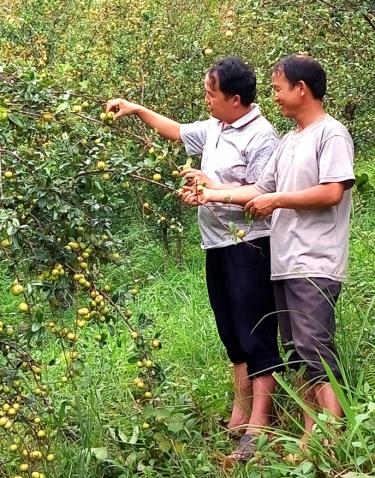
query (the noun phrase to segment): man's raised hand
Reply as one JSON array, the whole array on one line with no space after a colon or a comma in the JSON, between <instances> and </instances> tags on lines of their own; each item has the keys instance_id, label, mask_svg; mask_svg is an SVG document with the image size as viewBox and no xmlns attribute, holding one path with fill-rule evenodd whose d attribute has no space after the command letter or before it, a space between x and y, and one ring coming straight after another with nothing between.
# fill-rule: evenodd
<instances>
[{"instance_id":1,"label":"man's raised hand","mask_svg":"<svg viewBox=\"0 0 375 478\"><path fill-rule=\"evenodd\" d=\"M107 102L106 107L106 113L112 111L116 114L113 118L114 122L122 116L128 116L134 114L136 114L140 107L140 105L133 103L121 98L117 98L111 100Z\"/></svg>"}]
</instances>

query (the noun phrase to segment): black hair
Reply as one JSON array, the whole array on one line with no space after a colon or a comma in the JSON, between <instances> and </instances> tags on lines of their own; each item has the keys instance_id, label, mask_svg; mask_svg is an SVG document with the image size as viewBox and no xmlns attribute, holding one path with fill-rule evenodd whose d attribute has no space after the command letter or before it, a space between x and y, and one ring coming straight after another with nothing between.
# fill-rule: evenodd
<instances>
[{"instance_id":1,"label":"black hair","mask_svg":"<svg viewBox=\"0 0 375 478\"><path fill-rule=\"evenodd\" d=\"M311 57L306 55L297 55L293 54L285 57L278 61L273 68L273 73L283 72L291 85L295 86L299 81L303 81L310 89L314 98L317 99L322 100L326 92L326 74L320 63Z\"/></svg>"},{"instance_id":2,"label":"black hair","mask_svg":"<svg viewBox=\"0 0 375 478\"><path fill-rule=\"evenodd\" d=\"M239 95L242 106L249 106L254 101L256 94L256 76L253 68L249 66L241 59L235 56L230 56L216 62L208 71L208 76L212 82L213 86L215 86L217 76L220 90L227 96Z\"/></svg>"}]
</instances>

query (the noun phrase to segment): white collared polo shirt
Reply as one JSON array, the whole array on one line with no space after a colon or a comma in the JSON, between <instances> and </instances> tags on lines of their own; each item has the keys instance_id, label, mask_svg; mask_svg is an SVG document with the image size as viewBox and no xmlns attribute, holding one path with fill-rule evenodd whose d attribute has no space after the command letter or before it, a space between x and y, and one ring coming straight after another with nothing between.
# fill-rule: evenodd
<instances>
[{"instance_id":1,"label":"white collared polo shirt","mask_svg":"<svg viewBox=\"0 0 375 478\"><path fill-rule=\"evenodd\" d=\"M255 183L261 175L264 168L279 142L278 135L267 119L262 116L259 106L253 103L251 111L230 125L226 125L215 118L181 125L180 132L181 139L188 155L202 155L201 162L201 169L204 174L215 182L234 185L233 187ZM270 235L270 225L269 220L254 220L250 225L246 223L244 210L241 206L218 203L208 203L207 206L198 206L198 222L201 234L203 249L225 247L236 243L235 239L229 234L227 225L231 222L235 223L238 228L248 232L243 240L251 240Z\"/></svg>"}]
</instances>

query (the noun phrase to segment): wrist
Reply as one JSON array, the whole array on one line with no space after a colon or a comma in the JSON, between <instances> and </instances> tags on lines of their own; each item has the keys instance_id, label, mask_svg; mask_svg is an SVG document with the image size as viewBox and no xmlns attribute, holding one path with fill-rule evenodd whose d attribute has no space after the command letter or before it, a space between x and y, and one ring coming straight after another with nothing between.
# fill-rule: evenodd
<instances>
[{"instance_id":1,"label":"wrist","mask_svg":"<svg viewBox=\"0 0 375 478\"><path fill-rule=\"evenodd\" d=\"M134 114L141 118L143 113L145 112L146 108L141 105L135 104L134 105L133 114Z\"/></svg>"},{"instance_id":2,"label":"wrist","mask_svg":"<svg viewBox=\"0 0 375 478\"><path fill-rule=\"evenodd\" d=\"M283 200L284 198L282 193L273 193L274 195L274 209L282 208L284 207L283 204L284 204Z\"/></svg>"}]
</instances>

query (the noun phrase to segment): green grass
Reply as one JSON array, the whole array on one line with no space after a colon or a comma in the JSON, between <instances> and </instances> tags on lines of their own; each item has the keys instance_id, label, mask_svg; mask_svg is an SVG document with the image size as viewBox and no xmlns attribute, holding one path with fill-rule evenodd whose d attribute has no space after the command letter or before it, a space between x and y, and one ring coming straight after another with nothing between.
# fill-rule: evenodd
<instances>
[{"instance_id":1,"label":"green grass","mask_svg":"<svg viewBox=\"0 0 375 478\"><path fill-rule=\"evenodd\" d=\"M166 256L156 240L151 239L145 226L137 224L122 238L128 255L123 265L108 267L105 280L119 290L129 288L137 275L144 285L131 306L135 325L140 314L145 314L150 325L144 331L151 336L159 330L162 349L155 355L166 377L157 390L159 400L154 402L157 413L169 414L169 423L182 429L153 435L153 431L137 431L145 419L143 408L134 399L133 379L137 374L137 366L128 362L133 347L127 327L120 320L102 348L92 339L99 328L94 326L83 330L79 348L84 367L80 376L70 383L62 385L61 378L65 371L61 356L61 349L54 339L46 340L36 348L36 354L46 362L57 360L48 369L46 380L52 390L56 418L49 421L58 425L54 438L54 449L59 459L48 475L54 478L165 477L223 477L228 475L216 464L216 456L233 448L233 444L218 425L229 413L232 399L231 368L217 334L205 287L204 254L200 249L196 227L188 231L184 246L185 261L178 265L170 255ZM339 360L344 372L344 382L340 390L342 402L347 412L347 427L337 428L324 413L316 416L318 428L310 453L305 455L301 463L289 462L279 457L298 452L297 441L301 433L300 402L291 377L278 378L280 385L276 398L279 421L274 442L263 442L256 460L231 472L231 476L257 478L343 476L346 471L374 473L375 444L373 433L375 400L375 339L374 303L375 281L373 275L375 240L374 202L372 198L360 199L356 194L351 236L350 274L337 308ZM14 321L17 300L8 293L11 278L4 272L0 283L2 320L8 323ZM374 167L365 160L360 166L374 177ZM160 440L164 437L169 444L163 453L160 449ZM329 439L337 444L326 445L323 439Z\"/></svg>"}]
</instances>

